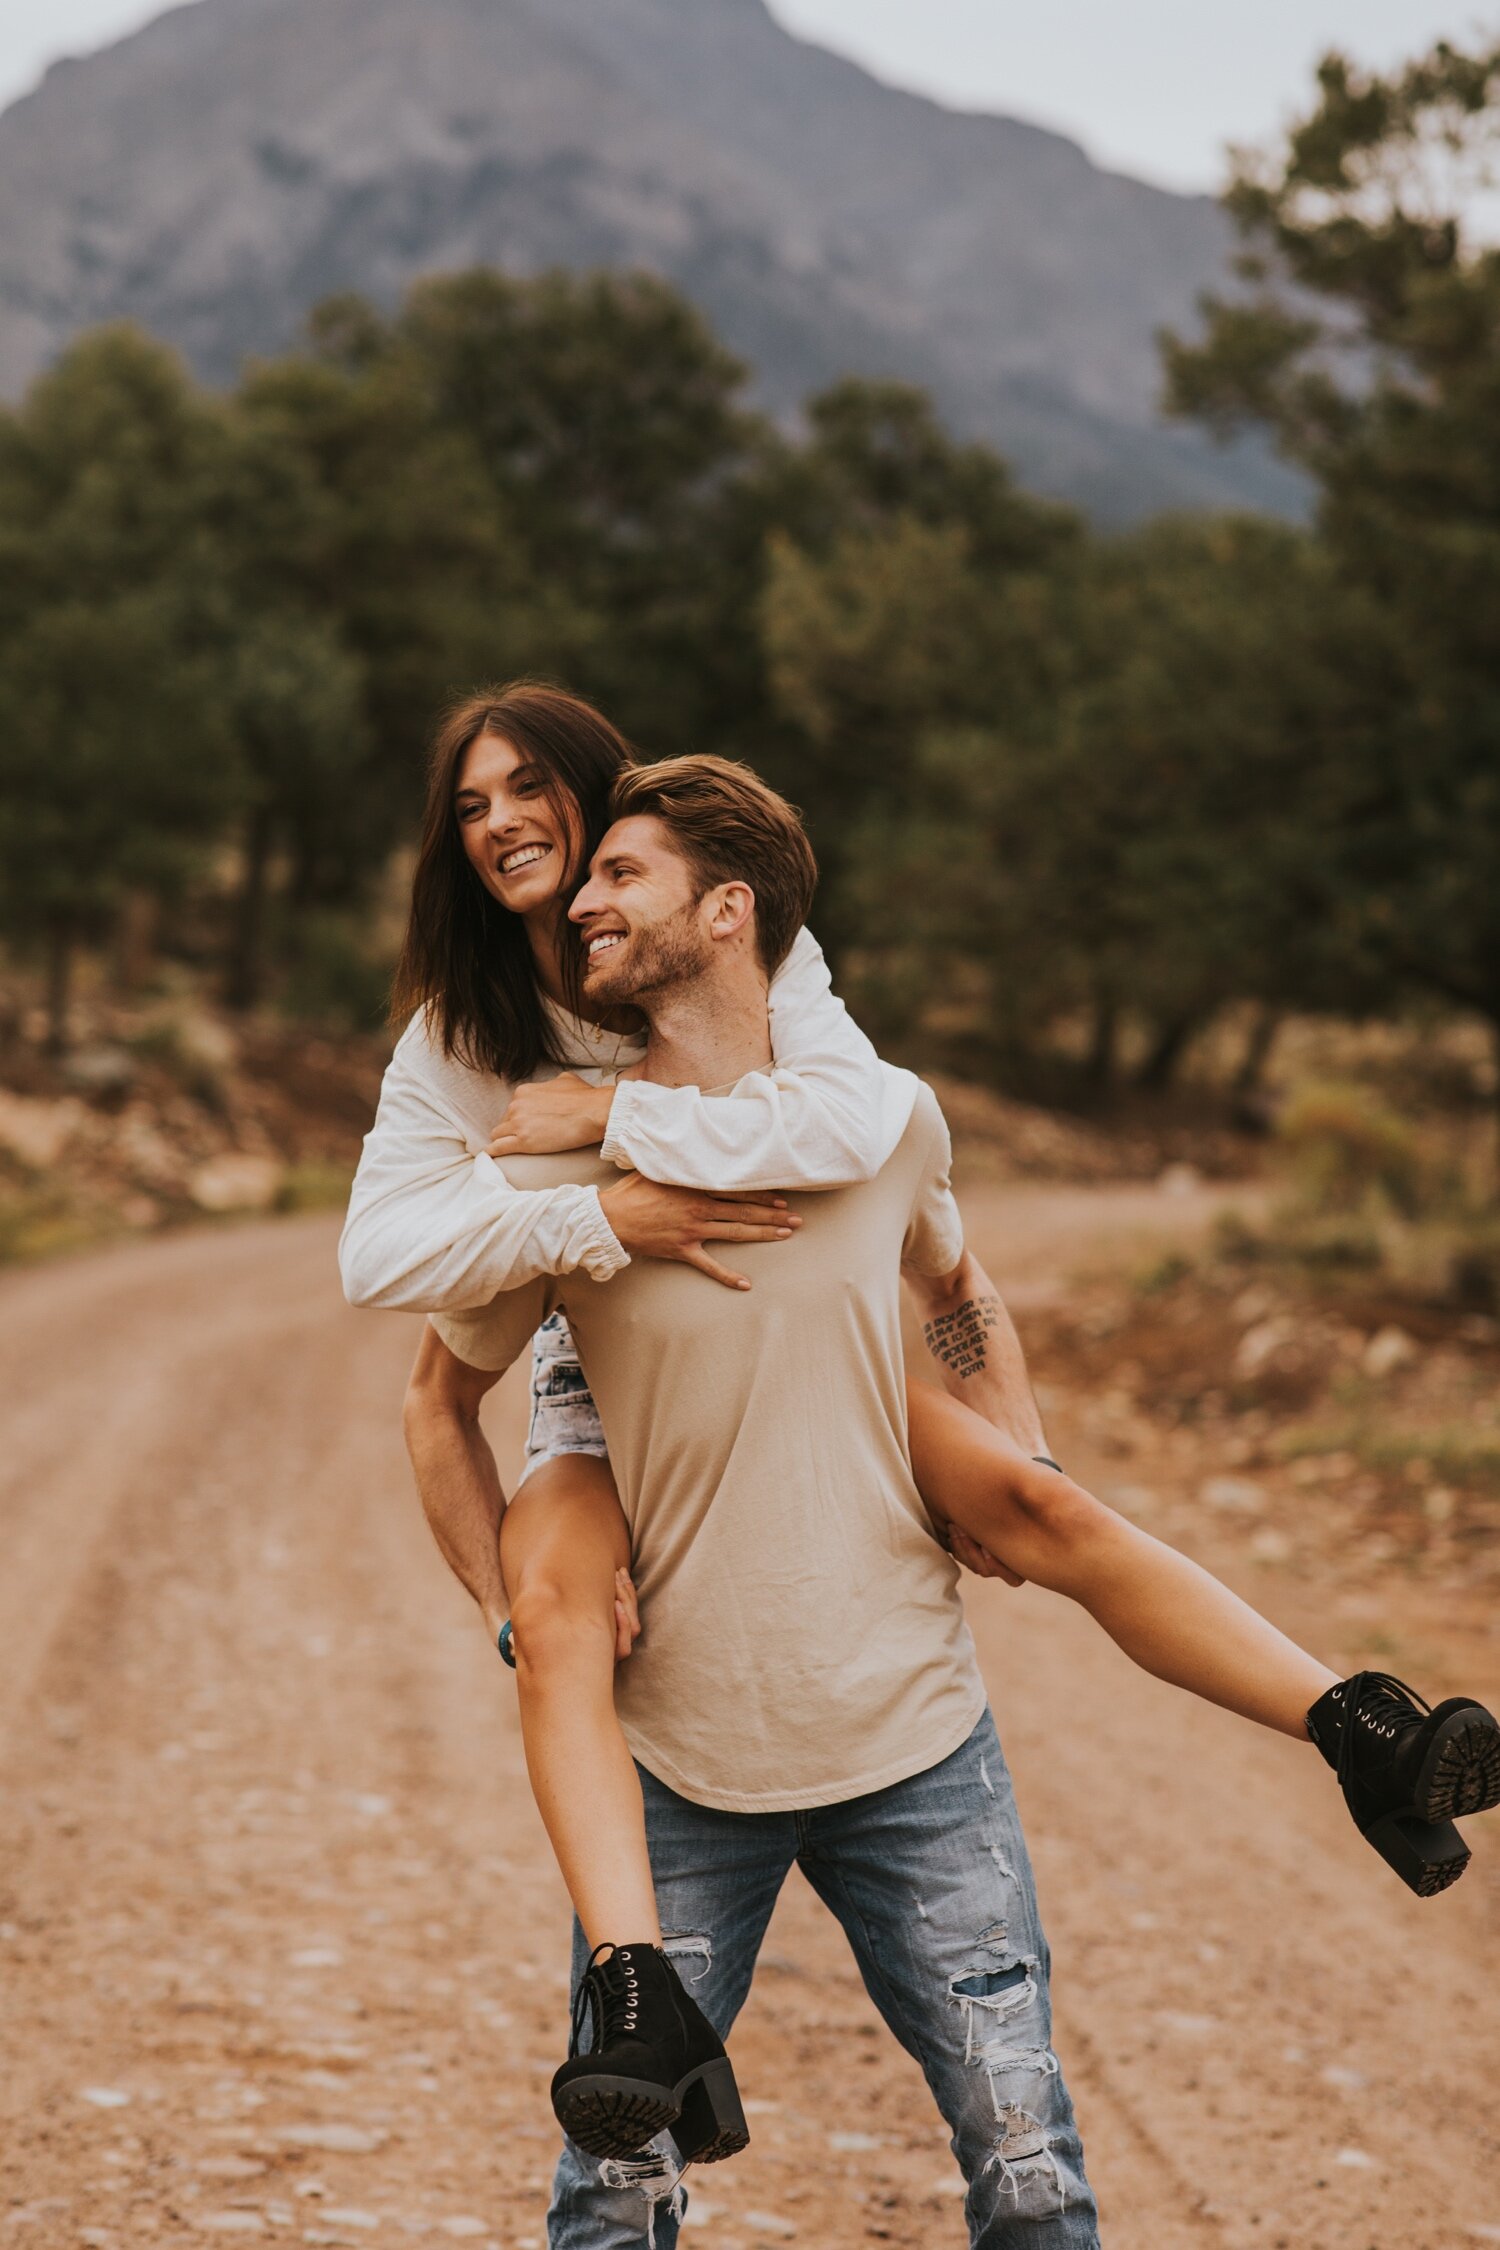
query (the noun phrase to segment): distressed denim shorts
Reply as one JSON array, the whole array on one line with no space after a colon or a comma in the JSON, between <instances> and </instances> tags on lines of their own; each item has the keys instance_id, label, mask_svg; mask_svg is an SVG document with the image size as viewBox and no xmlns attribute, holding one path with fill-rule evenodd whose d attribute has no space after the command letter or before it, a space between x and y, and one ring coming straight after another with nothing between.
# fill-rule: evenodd
<instances>
[{"instance_id":1,"label":"distressed denim shorts","mask_svg":"<svg viewBox=\"0 0 1500 2250\"><path fill-rule=\"evenodd\" d=\"M607 1459L607 1445L595 1403L581 1367L568 1323L562 1312L555 1312L540 1325L533 1339L530 1417L521 1483L543 1462L562 1455L585 1454Z\"/></svg>"}]
</instances>

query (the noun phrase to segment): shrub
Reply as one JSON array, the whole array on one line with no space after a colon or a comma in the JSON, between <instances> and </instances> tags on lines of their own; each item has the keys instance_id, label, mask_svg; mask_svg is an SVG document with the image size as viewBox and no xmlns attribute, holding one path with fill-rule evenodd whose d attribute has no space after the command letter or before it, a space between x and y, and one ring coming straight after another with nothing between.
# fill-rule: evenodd
<instances>
[{"instance_id":1,"label":"shrub","mask_svg":"<svg viewBox=\"0 0 1500 2250\"><path fill-rule=\"evenodd\" d=\"M347 1204L353 1178L353 1167L316 1159L311 1159L289 1166L276 1197L276 1210L289 1214L341 1208Z\"/></svg>"},{"instance_id":2,"label":"shrub","mask_svg":"<svg viewBox=\"0 0 1500 2250\"><path fill-rule=\"evenodd\" d=\"M1284 1248L1300 1265L1328 1271L1378 1271L1386 1261L1386 1246L1378 1229L1356 1214L1339 1212L1323 1213L1304 1211L1283 1216L1281 1240Z\"/></svg>"},{"instance_id":3,"label":"shrub","mask_svg":"<svg viewBox=\"0 0 1500 2250\"><path fill-rule=\"evenodd\" d=\"M287 972L281 999L282 1010L293 1018L349 1031L366 1032L378 1029L384 1020L390 992L391 962L376 955L363 917L345 912L324 910L308 913L299 924L296 955Z\"/></svg>"},{"instance_id":4,"label":"shrub","mask_svg":"<svg viewBox=\"0 0 1500 2250\"><path fill-rule=\"evenodd\" d=\"M0 1182L0 1266L28 1262L57 1252L82 1247L100 1235L97 1217L76 1208L61 1187L48 1184L28 1189L16 1188L7 1182Z\"/></svg>"},{"instance_id":5,"label":"shrub","mask_svg":"<svg viewBox=\"0 0 1500 2250\"><path fill-rule=\"evenodd\" d=\"M1148 1297L1168 1294L1194 1270L1192 1261L1175 1250L1166 1254L1153 1264L1139 1273L1134 1281L1137 1295Z\"/></svg>"},{"instance_id":6,"label":"shrub","mask_svg":"<svg viewBox=\"0 0 1500 2250\"><path fill-rule=\"evenodd\" d=\"M1219 1213L1213 1221L1211 1233L1214 1255L1230 1263L1250 1265L1266 1259L1271 1247L1264 1233L1252 1225L1241 1209L1230 1207Z\"/></svg>"},{"instance_id":7,"label":"shrub","mask_svg":"<svg viewBox=\"0 0 1500 2250\"><path fill-rule=\"evenodd\" d=\"M209 1017L179 1010L163 1010L128 1037L127 1044L135 1055L164 1069L191 1098L216 1111L223 1111L228 1081L236 1059L235 1040Z\"/></svg>"},{"instance_id":8,"label":"shrub","mask_svg":"<svg viewBox=\"0 0 1500 2250\"><path fill-rule=\"evenodd\" d=\"M1447 1270L1448 1293L1453 1301L1469 1310L1490 1315L1500 1314L1500 1217L1488 1212L1459 1233L1449 1247Z\"/></svg>"},{"instance_id":9,"label":"shrub","mask_svg":"<svg viewBox=\"0 0 1500 2250\"><path fill-rule=\"evenodd\" d=\"M1406 1218L1417 1215L1426 1186L1424 1162L1414 1129L1399 1114L1364 1087L1352 1083L1328 1082L1305 1086L1290 1101L1277 1123L1277 1137L1286 1158L1296 1201L1323 1212L1361 1213L1377 1200Z\"/></svg>"}]
</instances>

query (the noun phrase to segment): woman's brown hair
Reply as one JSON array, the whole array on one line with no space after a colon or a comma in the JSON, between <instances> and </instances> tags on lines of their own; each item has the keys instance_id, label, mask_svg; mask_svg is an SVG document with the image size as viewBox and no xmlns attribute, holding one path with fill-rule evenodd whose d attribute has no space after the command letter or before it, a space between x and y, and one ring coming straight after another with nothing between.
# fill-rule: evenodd
<instances>
[{"instance_id":1,"label":"woman's brown hair","mask_svg":"<svg viewBox=\"0 0 1500 2250\"><path fill-rule=\"evenodd\" d=\"M446 1054L515 1083L531 1077L544 1060L558 1061L523 921L500 905L485 888L464 851L453 800L464 758L471 745L487 732L507 739L539 772L544 797L574 847L562 888L578 885L609 820L610 789L635 755L624 737L590 703L546 683L523 680L468 696L447 712L433 741L408 924L392 991L392 1021L397 1024L424 1008ZM567 1004L578 1012L582 963L568 930L558 951Z\"/></svg>"}]
</instances>

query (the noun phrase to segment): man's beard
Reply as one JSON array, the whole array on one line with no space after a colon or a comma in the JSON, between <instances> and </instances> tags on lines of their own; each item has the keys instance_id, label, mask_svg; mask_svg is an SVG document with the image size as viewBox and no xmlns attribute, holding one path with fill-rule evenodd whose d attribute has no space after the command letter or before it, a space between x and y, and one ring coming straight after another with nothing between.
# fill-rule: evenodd
<instances>
[{"instance_id":1,"label":"man's beard","mask_svg":"<svg viewBox=\"0 0 1500 2250\"><path fill-rule=\"evenodd\" d=\"M711 963L712 943L697 922L697 901L632 932L622 947L604 955L586 976L585 991L590 1001L639 1004L649 996L697 979Z\"/></svg>"}]
</instances>

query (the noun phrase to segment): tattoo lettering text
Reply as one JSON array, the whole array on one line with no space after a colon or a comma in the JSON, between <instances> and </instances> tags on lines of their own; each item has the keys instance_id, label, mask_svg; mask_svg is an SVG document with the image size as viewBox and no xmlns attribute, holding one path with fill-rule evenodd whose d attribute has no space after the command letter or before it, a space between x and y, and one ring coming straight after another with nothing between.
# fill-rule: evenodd
<instances>
[{"instance_id":1,"label":"tattoo lettering text","mask_svg":"<svg viewBox=\"0 0 1500 2250\"><path fill-rule=\"evenodd\" d=\"M967 1300L952 1312L944 1314L924 1325L924 1339L934 1358L942 1365L954 1371L963 1379L983 1371L987 1364L988 1336L1000 1324L999 1300L992 1295Z\"/></svg>"}]
</instances>

